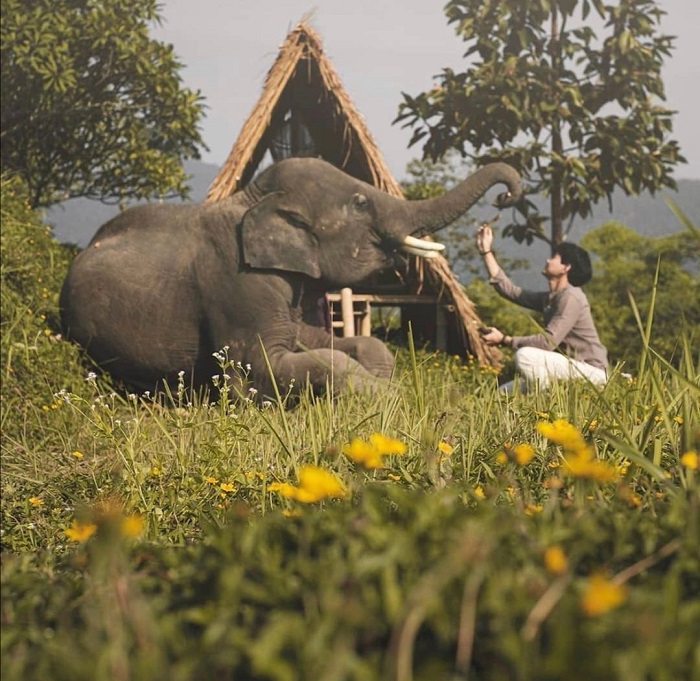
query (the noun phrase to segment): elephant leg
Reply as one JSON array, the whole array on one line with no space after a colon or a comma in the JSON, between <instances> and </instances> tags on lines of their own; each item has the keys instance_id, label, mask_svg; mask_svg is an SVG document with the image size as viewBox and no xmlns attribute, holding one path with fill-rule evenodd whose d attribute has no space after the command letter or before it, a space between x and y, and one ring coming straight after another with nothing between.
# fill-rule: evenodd
<instances>
[{"instance_id":1,"label":"elephant leg","mask_svg":"<svg viewBox=\"0 0 700 681\"><path fill-rule=\"evenodd\" d=\"M383 342L376 338L359 336L346 338L335 337L321 327L305 324L300 324L298 340L301 349L315 349L324 348L336 350L346 354L365 368L371 375L383 378L389 378L393 370L394 358L392 354Z\"/></svg>"},{"instance_id":2,"label":"elephant leg","mask_svg":"<svg viewBox=\"0 0 700 681\"><path fill-rule=\"evenodd\" d=\"M394 364L394 356L382 341L374 337L357 336L348 338L335 338L333 344L334 348L347 354L365 368L370 374L382 378L390 378Z\"/></svg>"},{"instance_id":3,"label":"elephant leg","mask_svg":"<svg viewBox=\"0 0 700 681\"><path fill-rule=\"evenodd\" d=\"M347 388L357 391L375 391L384 384L378 376L369 372L363 365L348 354L337 349L319 348L305 351L283 353L270 359L272 370L280 390L285 391L294 384L296 390L301 389L307 384L311 386L314 394L321 395L329 388L334 396Z\"/></svg>"}]
</instances>

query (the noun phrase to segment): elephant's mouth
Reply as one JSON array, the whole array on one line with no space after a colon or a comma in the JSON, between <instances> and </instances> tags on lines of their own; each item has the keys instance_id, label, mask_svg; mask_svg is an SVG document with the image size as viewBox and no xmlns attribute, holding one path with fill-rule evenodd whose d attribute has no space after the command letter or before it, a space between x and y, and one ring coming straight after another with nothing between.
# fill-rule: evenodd
<instances>
[{"instance_id":1,"label":"elephant's mouth","mask_svg":"<svg viewBox=\"0 0 700 681\"><path fill-rule=\"evenodd\" d=\"M409 235L404 237L401 245L400 250L405 253L425 258L436 258L445 248L444 244L415 237Z\"/></svg>"}]
</instances>

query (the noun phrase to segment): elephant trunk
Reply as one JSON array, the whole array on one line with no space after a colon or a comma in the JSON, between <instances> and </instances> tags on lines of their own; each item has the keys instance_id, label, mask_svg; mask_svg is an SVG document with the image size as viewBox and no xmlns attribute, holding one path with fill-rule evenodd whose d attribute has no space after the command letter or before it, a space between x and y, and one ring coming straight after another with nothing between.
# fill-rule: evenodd
<instances>
[{"instance_id":1,"label":"elephant trunk","mask_svg":"<svg viewBox=\"0 0 700 681\"><path fill-rule=\"evenodd\" d=\"M450 191L439 197L421 200L400 202L400 205L392 205L388 211L389 219L384 221L382 232L393 241L402 243L405 251L426 257L434 257L443 248L439 243L425 248L426 241L414 238L432 233L449 225L469 209L495 184L502 183L506 185L508 191L498 195L495 205L500 208L511 206L518 202L522 195L520 176L515 169L505 163L497 162L485 166L475 172Z\"/></svg>"}]
</instances>

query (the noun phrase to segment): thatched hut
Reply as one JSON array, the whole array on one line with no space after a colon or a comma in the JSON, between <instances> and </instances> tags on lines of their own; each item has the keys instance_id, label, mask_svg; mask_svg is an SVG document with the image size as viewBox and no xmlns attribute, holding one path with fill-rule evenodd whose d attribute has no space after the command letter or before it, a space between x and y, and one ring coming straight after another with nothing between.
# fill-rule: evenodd
<instances>
[{"instance_id":1,"label":"thatched hut","mask_svg":"<svg viewBox=\"0 0 700 681\"><path fill-rule=\"evenodd\" d=\"M311 155L322 158L351 175L396 196L403 196L400 186L389 170L363 119L345 91L337 74L323 51L320 37L303 19L290 32L281 46L277 57L266 77L261 95L244 124L225 162L210 186L206 201L217 201L239 190L252 180L268 152L274 161L289 156ZM411 321L414 334L451 353L474 355L481 364L494 366L500 364L501 354L496 348L485 346L478 333L479 320L473 306L443 256L431 260L413 259L390 281L373 282L361 291L329 292L328 299L332 305L342 302L345 319L333 325L344 327L346 335L356 332L367 333L370 305L393 305L401 308L404 322ZM365 318L356 330L350 317Z\"/></svg>"}]
</instances>

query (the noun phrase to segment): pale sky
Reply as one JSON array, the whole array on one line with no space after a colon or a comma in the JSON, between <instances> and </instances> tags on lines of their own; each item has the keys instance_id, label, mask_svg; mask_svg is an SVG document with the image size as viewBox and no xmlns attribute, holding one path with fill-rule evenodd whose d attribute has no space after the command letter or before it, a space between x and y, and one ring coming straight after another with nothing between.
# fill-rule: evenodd
<instances>
[{"instance_id":1,"label":"pale sky","mask_svg":"<svg viewBox=\"0 0 700 681\"><path fill-rule=\"evenodd\" d=\"M412 131L393 124L403 91L414 96L431 88L434 76L446 67L464 70L463 52L465 44L457 37L443 14L444 0L233 0L162 0L163 25L152 33L157 39L173 44L176 54L185 67L181 72L187 87L201 91L208 109L202 126L203 136L211 151L203 153L202 161L219 165L224 161L244 122L260 95L263 80L289 30L308 12L313 10L311 23L322 38L324 48L354 105L360 111L394 175L403 180L407 162L422 155L420 146L407 149ZM659 0L658 5L667 12L662 24L663 33L678 36L671 59L667 59L664 74L668 106L676 110L673 138L677 140L688 163L677 167L676 178L700 179L700 134L698 127L700 100L700 0Z\"/></svg>"}]
</instances>

